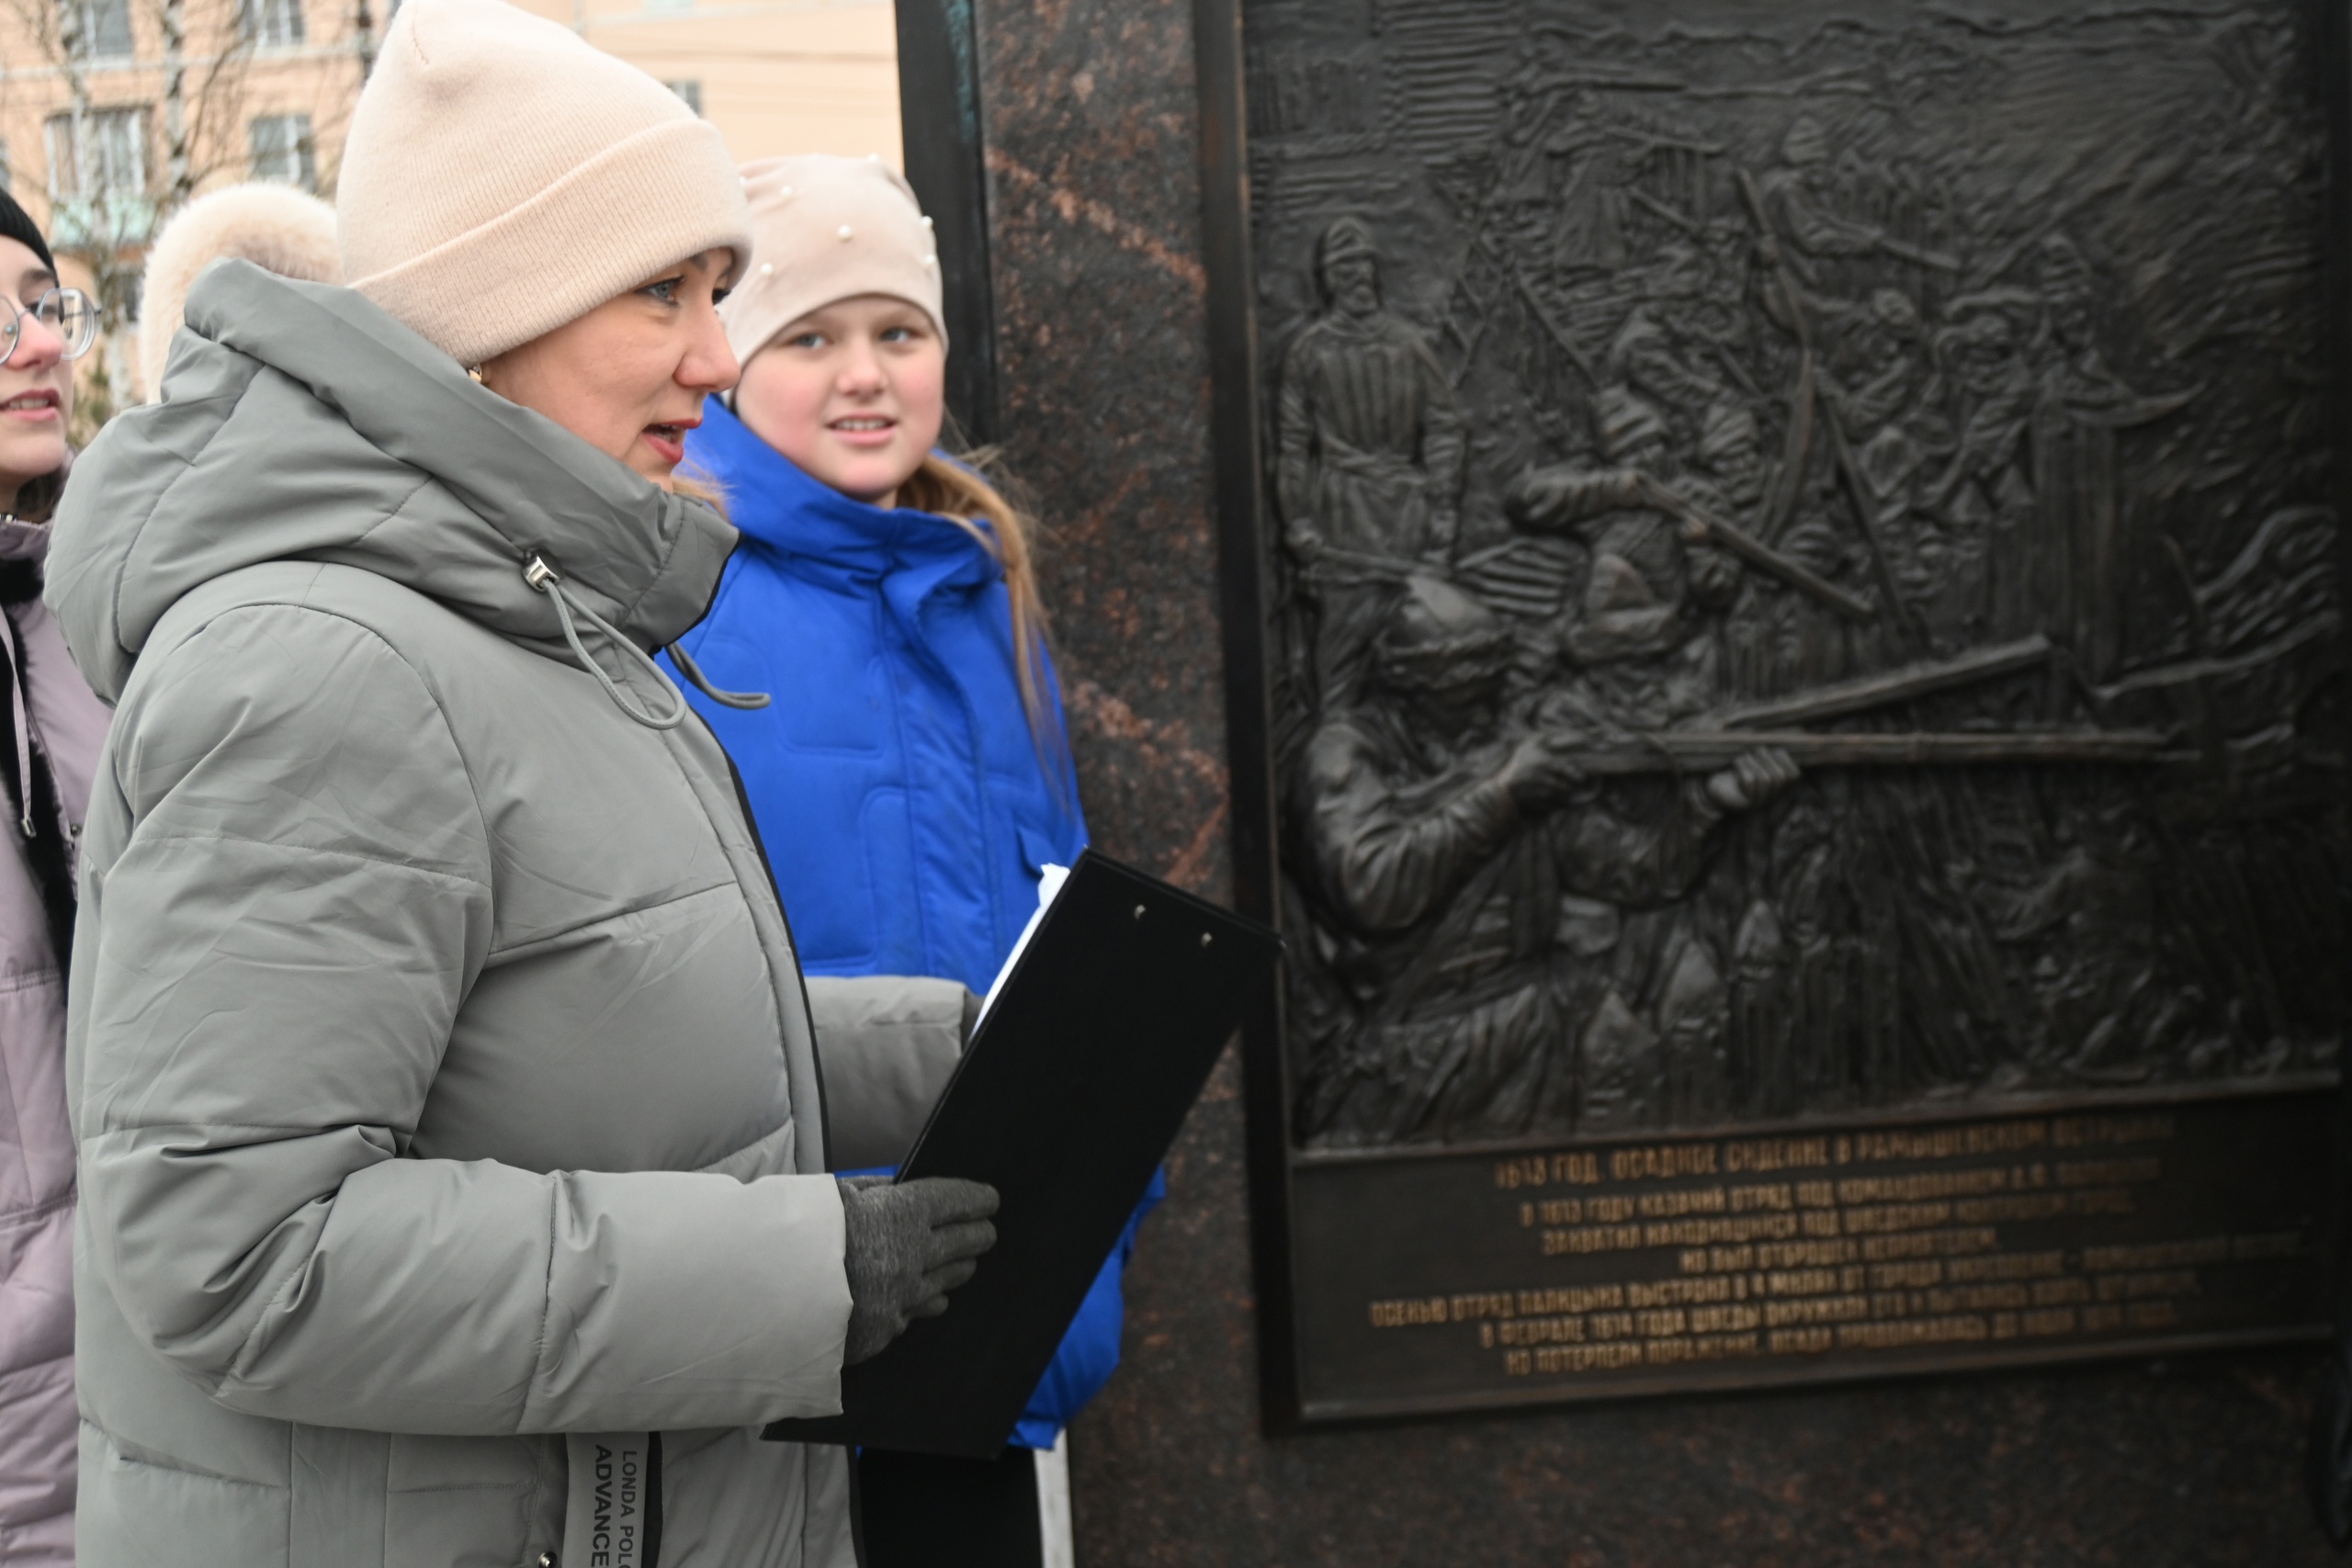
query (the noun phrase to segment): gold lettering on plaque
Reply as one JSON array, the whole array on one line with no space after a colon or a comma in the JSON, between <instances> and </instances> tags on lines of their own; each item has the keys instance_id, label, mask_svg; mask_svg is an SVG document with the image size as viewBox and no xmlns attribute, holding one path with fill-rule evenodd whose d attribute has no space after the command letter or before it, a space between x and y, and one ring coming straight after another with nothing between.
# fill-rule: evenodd
<instances>
[{"instance_id":1,"label":"gold lettering on plaque","mask_svg":"<svg viewBox=\"0 0 2352 1568\"><path fill-rule=\"evenodd\" d=\"M1508 1318L1515 1315L1515 1298L1506 1291L1453 1294L1447 1302L1452 1321L1460 1322L1489 1318Z\"/></svg>"},{"instance_id":2,"label":"gold lettering on plaque","mask_svg":"<svg viewBox=\"0 0 2352 1568\"><path fill-rule=\"evenodd\" d=\"M1909 1175L1844 1179L1834 1185L1838 1201L1849 1205L1888 1202L1917 1202L1920 1201L1975 1195L2005 1190L2012 1179L2008 1167L1946 1172L1928 1172Z\"/></svg>"},{"instance_id":3,"label":"gold lettering on plaque","mask_svg":"<svg viewBox=\"0 0 2352 1568\"><path fill-rule=\"evenodd\" d=\"M1617 1283L1599 1285L1520 1291L1517 1294L1517 1308L1521 1316L1585 1313L1591 1310L1621 1308L1626 1304L1626 1286Z\"/></svg>"},{"instance_id":4,"label":"gold lettering on plaque","mask_svg":"<svg viewBox=\"0 0 2352 1568\"><path fill-rule=\"evenodd\" d=\"M1725 1190L1720 1186L1702 1189L1647 1193L1642 1194L1637 1201L1637 1211L1644 1218L1664 1218L1692 1214L1714 1214L1725 1213L1730 1206Z\"/></svg>"},{"instance_id":5,"label":"gold lettering on plaque","mask_svg":"<svg viewBox=\"0 0 2352 1568\"><path fill-rule=\"evenodd\" d=\"M1501 1160L1497 1162L1494 1174L1496 1186L1505 1190L1516 1190L1523 1186L1544 1186L1549 1179L1549 1163L1539 1156Z\"/></svg>"},{"instance_id":6,"label":"gold lettering on plaque","mask_svg":"<svg viewBox=\"0 0 2352 1568\"><path fill-rule=\"evenodd\" d=\"M1863 1163L1939 1159L2023 1151L2045 1146L2051 1140L2049 1124L2039 1120L1926 1129L1905 1129L1863 1132L1852 1134L1855 1158Z\"/></svg>"},{"instance_id":7,"label":"gold lettering on plaque","mask_svg":"<svg viewBox=\"0 0 2352 1568\"><path fill-rule=\"evenodd\" d=\"M1948 1277L1955 1281L2050 1278L2064 1273L2065 1255L2062 1250L2044 1251L1957 1258L1945 1265Z\"/></svg>"},{"instance_id":8,"label":"gold lettering on plaque","mask_svg":"<svg viewBox=\"0 0 2352 1568\"><path fill-rule=\"evenodd\" d=\"M1528 1346L1550 1343L1584 1343L1586 1337L1585 1321L1580 1317L1569 1316L1522 1320L1494 1325L1482 1325L1482 1341L1489 1335L1505 1346Z\"/></svg>"},{"instance_id":9,"label":"gold lettering on plaque","mask_svg":"<svg viewBox=\"0 0 2352 1568\"><path fill-rule=\"evenodd\" d=\"M2156 1180L2161 1173L2161 1162L2154 1157L2086 1161L2061 1161L2057 1166L2057 1179L2062 1186L2111 1186Z\"/></svg>"},{"instance_id":10,"label":"gold lettering on plaque","mask_svg":"<svg viewBox=\"0 0 2352 1568\"><path fill-rule=\"evenodd\" d=\"M2051 1145L2063 1148L2108 1144L2125 1144L2166 1141L2175 1135L2174 1118L2168 1113L2105 1115L2060 1118L2052 1122Z\"/></svg>"},{"instance_id":11,"label":"gold lettering on plaque","mask_svg":"<svg viewBox=\"0 0 2352 1568\"><path fill-rule=\"evenodd\" d=\"M1782 1138L1728 1142L1724 1146L1724 1168L1732 1173L1751 1172L1759 1173L1825 1167L1832 1163L1828 1140L1817 1138Z\"/></svg>"},{"instance_id":12,"label":"gold lettering on plaque","mask_svg":"<svg viewBox=\"0 0 2352 1568\"><path fill-rule=\"evenodd\" d=\"M1603 1180L1597 1152L1579 1151L1554 1155L1552 1165L1553 1179L1574 1185L1597 1185Z\"/></svg>"},{"instance_id":13,"label":"gold lettering on plaque","mask_svg":"<svg viewBox=\"0 0 2352 1568\"><path fill-rule=\"evenodd\" d=\"M1836 1330L1839 1349L1887 1349L1988 1338L1990 1326L1983 1316L1969 1314L1887 1322L1871 1322L1842 1325Z\"/></svg>"},{"instance_id":14,"label":"gold lettering on plaque","mask_svg":"<svg viewBox=\"0 0 2352 1568\"><path fill-rule=\"evenodd\" d=\"M1501 1158L1491 1167L1498 1192L1575 1185L1575 1194L1513 1196L1500 1217L1532 1236L1536 1259L1600 1258L1620 1279L1534 1288L1451 1290L1368 1303L1371 1327L1468 1333L1507 1377L1564 1376L1753 1358L1895 1352L1984 1342L2173 1331L2208 1288L2200 1271L2229 1263L2297 1258L2309 1251L2309 1237L2294 1230L2060 1247L2004 1248L2002 1226L2070 1217L2141 1213L2140 1190L2165 1176L2159 1156L2103 1150L2172 1138L2171 1115L2122 1113L1805 1136L1651 1144ZM1896 1161L1931 1162L1932 1169L1870 1170Z\"/></svg>"},{"instance_id":15,"label":"gold lettering on plaque","mask_svg":"<svg viewBox=\"0 0 2352 1568\"><path fill-rule=\"evenodd\" d=\"M2231 1239L2225 1235L2167 1243L2093 1247L2084 1248L2082 1268L2090 1272L2186 1267L2223 1262L2231 1257Z\"/></svg>"},{"instance_id":16,"label":"gold lettering on plaque","mask_svg":"<svg viewBox=\"0 0 2352 1568\"><path fill-rule=\"evenodd\" d=\"M1718 1168L1717 1148L1713 1143L1623 1148L1610 1153L1609 1172L1613 1179L1667 1179L1715 1174Z\"/></svg>"},{"instance_id":17,"label":"gold lettering on plaque","mask_svg":"<svg viewBox=\"0 0 2352 1568\"><path fill-rule=\"evenodd\" d=\"M1447 1319L1447 1302L1443 1296L1404 1300L1379 1301L1370 1303L1371 1325L1375 1328L1391 1328L1444 1323Z\"/></svg>"}]
</instances>

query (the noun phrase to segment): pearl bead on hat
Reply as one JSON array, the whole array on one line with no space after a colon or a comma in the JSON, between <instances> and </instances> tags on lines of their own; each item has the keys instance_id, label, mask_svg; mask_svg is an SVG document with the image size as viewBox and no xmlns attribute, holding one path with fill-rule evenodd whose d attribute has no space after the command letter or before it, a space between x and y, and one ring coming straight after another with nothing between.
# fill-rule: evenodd
<instances>
[{"instance_id":1,"label":"pearl bead on hat","mask_svg":"<svg viewBox=\"0 0 2352 1568\"><path fill-rule=\"evenodd\" d=\"M754 233L751 273L760 286L733 292L719 309L737 358L746 362L792 322L837 300L866 294L900 298L924 310L945 341L939 250L933 226L901 175L878 158L806 154L756 161L741 168Z\"/></svg>"}]
</instances>

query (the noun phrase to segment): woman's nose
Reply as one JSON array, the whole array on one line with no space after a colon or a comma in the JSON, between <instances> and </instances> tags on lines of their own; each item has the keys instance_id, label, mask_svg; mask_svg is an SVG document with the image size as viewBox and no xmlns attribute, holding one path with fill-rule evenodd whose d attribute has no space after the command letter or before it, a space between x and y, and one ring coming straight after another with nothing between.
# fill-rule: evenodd
<instances>
[{"instance_id":1,"label":"woman's nose","mask_svg":"<svg viewBox=\"0 0 2352 1568\"><path fill-rule=\"evenodd\" d=\"M680 385L707 395L719 394L733 387L740 378L740 366L726 337L724 326L714 310L707 311L675 376Z\"/></svg>"},{"instance_id":2,"label":"woman's nose","mask_svg":"<svg viewBox=\"0 0 2352 1568\"><path fill-rule=\"evenodd\" d=\"M65 344L62 334L29 310L18 315L16 339L5 361L6 367L13 369L46 369L64 358Z\"/></svg>"}]
</instances>

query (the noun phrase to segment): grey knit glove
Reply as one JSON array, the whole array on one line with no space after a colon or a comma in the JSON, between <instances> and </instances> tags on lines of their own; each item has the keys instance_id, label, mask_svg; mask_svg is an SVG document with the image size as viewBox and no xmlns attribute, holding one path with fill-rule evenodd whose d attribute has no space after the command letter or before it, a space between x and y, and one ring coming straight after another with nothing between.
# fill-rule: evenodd
<instances>
[{"instance_id":1,"label":"grey knit glove","mask_svg":"<svg viewBox=\"0 0 2352 1568\"><path fill-rule=\"evenodd\" d=\"M955 1179L921 1179L900 1183L876 1175L840 1181L845 1224L845 1267L853 1301L843 1365L854 1365L880 1352L918 1317L937 1316L947 1309L946 1293L972 1278L978 1256L995 1245L996 1232L986 1217L997 1212L1000 1196L991 1185Z\"/></svg>"}]
</instances>

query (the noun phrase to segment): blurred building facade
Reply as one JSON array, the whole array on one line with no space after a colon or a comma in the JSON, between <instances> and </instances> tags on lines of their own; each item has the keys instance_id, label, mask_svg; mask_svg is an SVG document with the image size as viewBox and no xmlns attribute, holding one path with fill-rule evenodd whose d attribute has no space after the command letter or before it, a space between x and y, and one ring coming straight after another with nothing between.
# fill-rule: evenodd
<instances>
[{"instance_id":1,"label":"blurred building facade","mask_svg":"<svg viewBox=\"0 0 2352 1568\"><path fill-rule=\"evenodd\" d=\"M894 9L889 0L517 0L526 8L572 27L591 42L663 80L718 127L740 160L789 152L877 153L895 166L901 162Z\"/></svg>"},{"instance_id":2,"label":"blurred building facade","mask_svg":"<svg viewBox=\"0 0 2352 1568\"><path fill-rule=\"evenodd\" d=\"M148 239L176 207L203 191L250 178L278 179L331 198L351 109L400 0L0 0L0 183L45 226L70 279L97 294L107 309L107 338L83 364L83 439L115 408L141 399L131 351L138 276ZM517 0L661 79L719 128L740 159L812 151L900 159L894 10L889 0Z\"/></svg>"}]
</instances>

